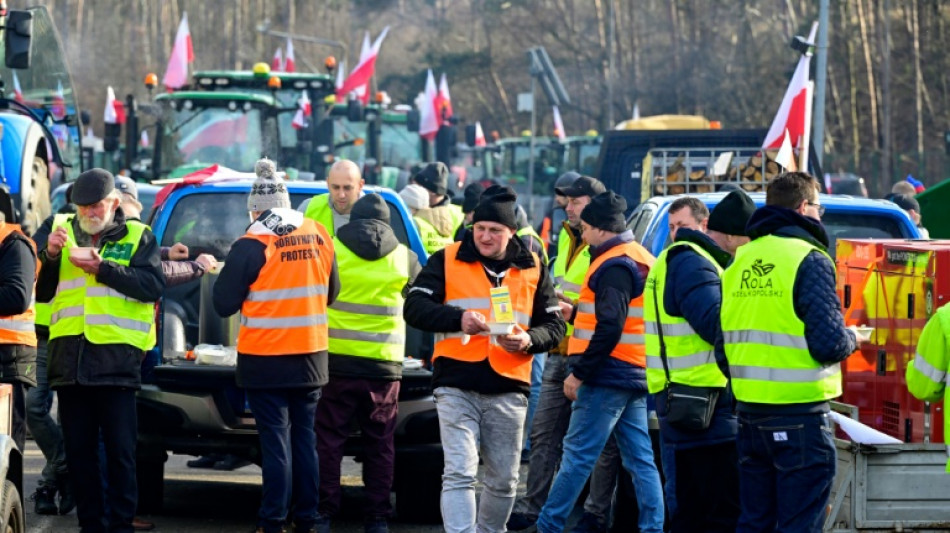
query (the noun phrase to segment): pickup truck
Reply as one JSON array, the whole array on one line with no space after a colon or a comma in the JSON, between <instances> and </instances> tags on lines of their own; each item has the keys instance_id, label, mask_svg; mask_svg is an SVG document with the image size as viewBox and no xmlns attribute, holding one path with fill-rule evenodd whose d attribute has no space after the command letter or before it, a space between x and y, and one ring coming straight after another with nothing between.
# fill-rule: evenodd
<instances>
[{"instance_id":1,"label":"pickup truck","mask_svg":"<svg viewBox=\"0 0 950 533\"><path fill-rule=\"evenodd\" d=\"M902 209L889 201L846 196L821 194L819 202L826 208L822 220L831 240L830 253L834 258L837 238L894 238L913 239L920 238L919 230ZM637 206L628 219L627 227L634 232L635 239L656 256L671 242L668 221L670 204L682 195L652 197ZM690 195L700 199L711 211L727 193L705 193ZM749 193L758 208L765 204L765 193Z\"/></svg>"},{"instance_id":2,"label":"pickup truck","mask_svg":"<svg viewBox=\"0 0 950 533\"><path fill-rule=\"evenodd\" d=\"M209 272L202 280L167 289L162 301L159 324L160 359L154 367L143 369L143 385L137 397L139 427L138 446L138 475L140 512L158 512L163 500L163 471L168 452L198 456L213 453L229 453L260 465L261 458L255 423L242 390L236 386L234 366L200 365L184 357L187 350L199 343L200 324L216 323L237 324L236 318L217 317L207 298L215 275ZM426 521L439 519L442 460L438 420L431 392L431 372L422 368L410 369L407 364L403 374L395 440L396 455L394 488L398 517L403 520ZM249 178L182 185L157 202L149 221L162 247L180 241L188 246L192 257L208 252L223 262L233 241L244 234L248 221L246 201L252 182ZM415 250L423 264L427 258L406 206L393 190L366 186L363 191L380 193L391 209L391 223L398 240ZM287 186L294 207L327 190L325 182L288 182ZM347 455L361 456L359 440L356 432L347 444ZM407 354L421 358L408 333Z\"/></svg>"}]
</instances>

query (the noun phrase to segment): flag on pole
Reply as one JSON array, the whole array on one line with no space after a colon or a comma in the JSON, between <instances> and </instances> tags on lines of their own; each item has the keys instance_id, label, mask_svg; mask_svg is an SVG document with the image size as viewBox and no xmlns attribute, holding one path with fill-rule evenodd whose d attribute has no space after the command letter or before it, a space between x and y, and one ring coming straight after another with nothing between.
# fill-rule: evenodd
<instances>
[{"instance_id":1,"label":"flag on pole","mask_svg":"<svg viewBox=\"0 0 950 533\"><path fill-rule=\"evenodd\" d=\"M486 146L486 141L480 122L477 121L475 125L475 146Z\"/></svg>"},{"instance_id":2,"label":"flag on pole","mask_svg":"<svg viewBox=\"0 0 950 533\"><path fill-rule=\"evenodd\" d=\"M363 86L367 86L375 71L375 65L381 44L390 29L386 26L369 49L365 58L361 58L359 63L345 80L341 86L337 88L336 96L338 101L342 101L349 92L354 91ZM361 98L366 104L369 98L369 92L367 89Z\"/></svg>"},{"instance_id":3,"label":"flag on pole","mask_svg":"<svg viewBox=\"0 0 950 533\"><path fill-rule=\"evenodd\" d=\"M450 95L446 77L444 73L441 76L437 94L434 102L434 106L437 120L441 124L451 118L453 114Z\"/></svg>"},{"instance_id":4,"label":"flag on pole","mask_svg":"<svg viewBox=\"0 0 950 533\"><path fill-rule=\"evenodd\" d=\"M914 187L916 193L920 193L927 189L922 182L916 179L910 174L904 179Z\"/></svg>"},{"instance_id":5,"label":"flag on pole","mask_svg":"<svg viewBox=\"0 0 950 533\"><path fill-rule=\"evenodd\" d=\"M181 21L177 31L174 44L163 80L163 84L169 89L174 89L182 87L187 83L188 71L188 64L194 61L194 53L187 18L187 13L183 13Z\"/></svg>"},{"instance_id":6,"label":"flag on pole","mask_svg":"<svg viewBox=\"0 0 950 533\"><path fill-rule=\"evenodd\" d=\"M370 57L372 50L372 46L370 40L370 35L367 30L364 34L364 38L361 47L360 56L358 65L364 62ZM368 101L369 97L368 90L368 83L355 88L354 93L359 100L365 105Z\"/></svg>"},{"instance_id":7,"label":"flag on pole","mask_svg":"<svg viewBox=\"0 0 950 533\"><path fill-rule=\"evenodd\" d=\"M295 61L293 45L292 40L288 36L286 47L286 55L282 70L285 72L295 72Z\"/></svg>"},{"instance_id":8,"label":"flag on pole","mask_svg":"<svg viewBox=\"0 0 950 533\"><path fill-rule=\"evenodd\" d=\"M340 90L343 86L346 77L345 72L345 60L341 60L338 66L337 72L336 83L335 81L336 94L340 94Z\"/></svg>"},{"instance_id":9,"label":"flag on pole","mask_svg":"<svg viewBox=\"0 0 950 533\"><path fill-rule=\"evenodd\" d=\"M789 132L786 130L778 152L774 160L788 172L793 172L797 170Z\"/></svg>"},{"instance_id":10,"label":"flag on pole","mask_svg":"<svg viewBox=\"0 0 950 533\"><path fill-rule=\"evenodd\" d=\"M271 72L280 72L283 67L283 63L282 50L279 46L275 51L274 55L271 62Z\"/></svg>"},{"instance_id":11,"label":"flag on pole","mask_svg":"<svg viewBox=\"0 0 950 533\"><path fill-rule=\"evenodd\" d=\"M50 111L54 118L58 120L64 119L66 115L65 100L64 90L61 82L58 81L57 91L53 95Z\"/></svg>"},{"instance_id":12,"label":"flag on pole","mask_svg":"<svg viewBox=\"0 0 950 533\"><path fill-rule=\"evenodd\" d=\"M126 120L126 114L123 103L115 98L115 94L112 86L107 86L107 98L105 106L103 119L106 124L124 124Z\"/></svg>"},{"instance_id":13,"label":"flag on pole","mask_svg":"<svg viewBox=\"0 0 950 533\"><path fill-rule=\"evenodd\" d=\"M558 138L559 141L564 141L566 138L566 134L564 128L563 122L557 105L553 106L553 107L553 117L555 130L555 134Z\"/></svg>"},{"instance_id":14,"label":"flag on pole","mask_svg":"<svg viewBox=\"0 0 950 533\"><path fill-rule=\"evenodd\" d=\"M420 116L420 126L419 135L430 141L434 139L438 132L440 125L440 121L436 113L435 105L438 92L436 86L432 70L428 70L425 92L421 101Z\"/></svg>"},{"instance_id":15,"label":"flag on pole","mask_svg":"<svg viewBox=\"0 0 950 533\"><path fill-rule=\"evenodd\" d=\"M306 91L304 91L298 101L298 109L292 120L292 127L295 129L301 129L307 127L307 119L310 115L312 111L312 106Z\"/></svg>"},{"instance_id":16,"label":"flag on pole","mask_svg":"<svg viewBox=\"0 0 950 533\"><path fill-rule=\"evenodd\" d=\"M801 57L776 115L762 145L762 149L772 149L780 147L783 141L783 136L786 129L791 140L792 147L801 149L806 136L806 130L810 128L807 118L808 79L811 55L806 53ZM817 29L817 23L812 27L808 42L814 42Z\"/></svg>"},{"instance_id":17,"label":"flag on pole","mask_svg":"<svg viewBox=\"0 0 950 533\"><path fill-rule=\"evenodd\" d=\"M140 140L140 144L142 148L148 148L149 146L149 138L147 132L147 130L143 129L141 133Z\"/></svg>"},{"instance_id":18,"label":"flag on pole","mask_svg":"<svg viewBox=\"0 0 950 533\"><path fill-rule=\"evenodd\" d=\"M22 103L24 100L24 98L21 86L15 70L13 72L14 98L15 100Z\"/></svg>"}]
</instances>

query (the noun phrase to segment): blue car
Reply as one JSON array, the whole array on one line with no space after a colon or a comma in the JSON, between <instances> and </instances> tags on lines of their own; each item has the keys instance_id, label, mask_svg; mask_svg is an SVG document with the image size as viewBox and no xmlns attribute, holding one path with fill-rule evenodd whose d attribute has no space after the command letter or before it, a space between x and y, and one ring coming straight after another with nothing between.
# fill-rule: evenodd
<instances>
[{"instance_id":1,"label":"blue car","mask_svg":"<svg viewBox=\"0 0 950 533\"><path fill-rule=\"evenodd\" d=\"M889 201L838 195L820 195L820 204L826 208L822 220L831 241L830 254L834 258L837 238L897 238L914 239L921 238L920 232L905 211ZM637 206L628 219L627 227L634 232L635 239L656 256L671 243L668 219L669 206L681 195L653 197ZM711 211L728 193L705 193L690 195L701 200ZM765 193L748 193L758 208L765 204Z\"/></svg>"}]
</instances>

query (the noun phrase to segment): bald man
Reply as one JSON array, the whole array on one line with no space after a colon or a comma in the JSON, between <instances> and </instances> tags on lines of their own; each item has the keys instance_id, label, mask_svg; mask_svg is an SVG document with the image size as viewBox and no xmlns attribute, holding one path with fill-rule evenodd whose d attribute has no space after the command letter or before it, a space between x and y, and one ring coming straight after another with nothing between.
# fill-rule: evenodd
<instances>
[{"instance_id":1,"label":"bald man","mask_svg":"<svg viewBox=\"0 0 950 533\"><path fill-rule=\"evenodd\" d=\"M330 167L327 179L328 193L316 195L299 208L304 211L306 217L322 224L333 237L339 227L349 222L351 209L362 194L362 188L366 181L362 179L360 170L357 164L349 160L339 160Z\"/></svg>"}]
</instances>

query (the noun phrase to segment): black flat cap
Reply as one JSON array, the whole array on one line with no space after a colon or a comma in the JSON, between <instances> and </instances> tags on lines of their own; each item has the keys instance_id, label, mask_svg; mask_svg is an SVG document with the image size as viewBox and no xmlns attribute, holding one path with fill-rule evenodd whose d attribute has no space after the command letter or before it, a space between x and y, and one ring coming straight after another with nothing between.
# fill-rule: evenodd
<instances>
[{"instance_id":1,"label":"black flat cap","mask_svg":"<svg viewBox=\"0 0 950 533\"><path fill-rule=\"evenodd\" d=\"M568 187L560 188L556 188L555 192L560 195L573 198L588 196L592 198L607 191L603 183L591 177L585 176L580 176Z\"/></svg>"},{"instance_id":2,"label":"black flat cap","mask_svg":"<svg viewBox=\"0 0 950 533\"><path fill-rule=\"evenodd\" d=\"M115 185L115 177L108 171L101 168L94 168L81 173L73 185L71 195L72 203L78 206L86 206L95 204L105 198L114 191Z\"/></svg>"}]
</instances>

